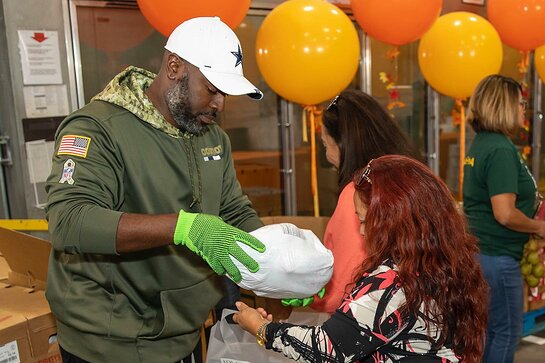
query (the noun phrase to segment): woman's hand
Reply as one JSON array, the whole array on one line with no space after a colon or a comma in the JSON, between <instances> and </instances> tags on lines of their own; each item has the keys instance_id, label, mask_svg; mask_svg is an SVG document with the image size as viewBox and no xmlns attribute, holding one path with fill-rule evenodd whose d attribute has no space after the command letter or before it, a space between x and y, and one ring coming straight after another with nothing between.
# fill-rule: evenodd
<instances>
[{"instance_id":1,"label":"woman's hand","mask_svg":"<svg viewBox=\"0 0 545 363\"><path fill-rule=\"evenodd\" d=\"M258 329L263 323L267 322L271 322L273 318L271 314L267 314L266 310L262 308L255 309L250 307L243 302L237 301L236 306L239 312L233 314L233 321L240 325L243 329L247 331L253 335L256 335Z\"/></svg>"}]
</instances>

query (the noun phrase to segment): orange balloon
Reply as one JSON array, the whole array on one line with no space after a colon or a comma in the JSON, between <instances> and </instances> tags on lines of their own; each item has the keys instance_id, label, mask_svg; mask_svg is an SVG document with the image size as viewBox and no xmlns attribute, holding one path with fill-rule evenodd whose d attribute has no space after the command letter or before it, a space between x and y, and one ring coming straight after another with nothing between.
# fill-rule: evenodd
<instances>
[{"instance_id":1,"label":"orange balloon","mask_svg":"<svg viewBox=\"0 0 545 363\"><path fill-rule=\"evenodd\" d=\"M437 91L450 97L463 99L470 96L478 82L485 77L498 72L502 64L503 52L502 44L499 35L492 25L485 19L475 14L467 12L452 12L438 18L430 30L420 40L418 52L418 61L422 74L428 83Z\"/></svg>"},{"instance_id":2,"label":"orange balloon","mask_svg":"<svg viewBox=\"0 0 545 363\"><path fill-rule=\"evenodd\" d=\"M137 0L138 5L143 15L153 27L167 37L168 37L175 28L184 21L195 17L208 16L219 16L223 22L233 29L237 27L245 17L250 6L251 0L202 0L198 1L192 0Z\"/></svg>"},{"instance_id":3,"label":"orange balloon","mask_svg":"<svg viewBox=\"0 0 545 363\"><path fill-rule=\"evenodd\" d=\"M271 89L281 96L293 102L305 105L314 105L332 98L349 85L357 72L360 52L358 35L355 27L347 15L337 7L324 0L290 0L282 3L273 9L264 20L258 32L256 42L256 57L261 74Z\"/></svg>"},{"instance_id":4,"label":"orange balloon","mask_svg":"<svg viewBox=\"0 0 545 363\"><path fill-rule=\"evenodd\" d=\"M504 43L513 48L523 51L530 51L537 47L545 44L545 0L488 0L487 5L487 15L489 20L495 27Z\"/></svg>"},{"instance_id":5,"label":"orange balloon","mask_svg":"<svg viewBox=\"0 0 545 363\"><path fill-rule=\"evenodd\" d=\"M443 0L352 0L351 5L354 17L362 29L372 37L380 41L393 45L398 46L418 40L433 24L440 14Z\"/></svg>"}]
</instances>

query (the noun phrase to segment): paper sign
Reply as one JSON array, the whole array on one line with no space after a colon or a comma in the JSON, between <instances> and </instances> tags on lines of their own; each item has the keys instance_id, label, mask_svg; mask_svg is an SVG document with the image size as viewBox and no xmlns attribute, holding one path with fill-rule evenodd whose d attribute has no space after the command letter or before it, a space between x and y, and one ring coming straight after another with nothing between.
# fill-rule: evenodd
<instances>
[{"instance_id":1,"label":"paper sign","mask_svg":"<svg viewBox=\"0 0 545 363\"><path fill-rule=\"evenodd\" d=\"M69 112L68 105L67 90L66 85L49 85L47 86L27 86L23 87L25 107L27 118L58 116L66 116Z\"/></svg>"},{"instance_id":2,"label":"paper sign","mask_svg":"<svg viewBox=\"0 0 545 363\"><path fill-rule=\"evenodd\" d=\"M54 142L48 142L44 140L38 140L34 141L26 142L27 161L29 170L30 180L32 184L43 182L45 182L51 170L52 157L54 152Z\"/></svg>"},{"instance_id":3,"label":"paper sign","mask_svg":"<svg viewBox=\"0 0 545 363\"><path fill-rule=\"evenodd\" d=\"M6 344L2 346L0 346L0 362L19 363L20 363L20 359L18 351L17 342L18 341L13 341L11 342Z\"/></svg>"},{"instance_id":4,"label":"paper sign","mask_svg":"<svg viewBox=\"0 0 545 363\"><path fill-rule=\"evenodd\" d=\"M62 84L62 77L60 63L59 41L57 31L44 31L18 30L19 44L23 75L23 81L24 85L50 84Z\"/></svg>"}]
</instances>

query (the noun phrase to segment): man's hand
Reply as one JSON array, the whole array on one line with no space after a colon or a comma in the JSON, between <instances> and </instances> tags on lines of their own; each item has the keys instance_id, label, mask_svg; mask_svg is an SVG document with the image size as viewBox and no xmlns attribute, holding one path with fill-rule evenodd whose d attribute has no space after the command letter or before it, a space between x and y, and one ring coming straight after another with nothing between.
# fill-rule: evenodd
<instances>
[{"instance_id":1,"label":"man's hand","mask_svg":"<svg viewBox=\"0 0 545 363\"><path fill-rule=\"evenodd\" d=\"M240 272L230 258L231 255L252 272L256 272L260 269L258 263L249 256L237 243L240 242L245 244L260 252L265 252L265 245L257 239L249 234L235 227L229 225L222 221L222 219L216 216L199 213L188 213L181 210L179 214L174 236L174 243L184 245L204 259L217 274L222 275L226 273L236 282L240 282L242 278Z\"/></svg>"}]
</instances>

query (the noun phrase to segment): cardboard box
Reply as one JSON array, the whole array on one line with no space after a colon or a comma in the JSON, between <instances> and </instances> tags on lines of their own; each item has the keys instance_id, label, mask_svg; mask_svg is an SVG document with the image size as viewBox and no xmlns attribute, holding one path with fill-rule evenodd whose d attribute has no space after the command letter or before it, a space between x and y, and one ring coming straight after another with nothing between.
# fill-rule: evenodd
<instances>
[{"instance_id":1,"label":"cardboard box","mask_svg":"<svg viewBox=\"0 0 545 363\"><path fill-rule=\"evenodd\" d=\"M47 272L49 255L51 250L51 245L49 241L23 233L8 229L0 228L0 251L4 257L10 270L8 273L8 280L11 285L21 286L41 290L45 290L45 282L47 278Z\"/></svg>"},{"instance_id":2,"label":"cardboard box","mask_svg":"<svg viewBox=\"0 0 545 363\"><path fill-rule=\"evenodd\" d=\"M242 187L242 188L259 186L264 187L268 187L278 189L281 187L281 175L279 169L272 165L256 163L236 163L235 166L237 178Z\"/></svg>"},{"instance_id":3,"label":"cardboard box","mask_svg":"<svg viewBox=\"0 0 545 363\"><path fill-rule=\"evenodd\" d=\"M247 187L243 188L243 191L248 197L252 203L253 209L257 212L260 217L267 216L275 216L281 214L283 209L283 191L280 189L258 186L256 187Z\"/></svg>"},{"instance_id":4,"label":"cardboard box","mask_svg":"<svg viewBox=\"0 0 545 363\"><path fill-rule=\"evenodd\" d=\"M281 176L278 167L264 163L235 162L235 167L238 180L244 192L248 197L259 216L268 216L282 214L282 210L283 196L281 186Z\"/></svg>"},{"instance_id":5,"label":"cardboard box","mask_svg":"<svg viewBox=\"0 0 545 363\"><path fill-rule=\"evenodd\" d=\"M329 217L292 216L270 216L268 217L262 217L261 219L265 225L280 223L291 223L303 229L311 229L322 241L329 218ZM249 290L241 289L241 296L245 302L254 307L262 307L266 309L268 313L272 314L276 320L282 319L286 319L291 315L292 308L282 305L280 300L276 299L268 298L257 296L250 291Z\"/></svg>"},{"instance_id":6,"label":"cardboard box","mask_svg":"<svg viewBox=\"0 0 545 363\"><path fill-rule=\"evenodd\" d=\"M0 251L0 281L5 280L7 280L9 271L10 271L9 267L4 257Z\"/></svg>"},{"instance_id":7,"label":"cardboard box","mask_svg":"<svg viewBox=\"0 0 545 363\"><path fill-rule=\"evenodd\" d=\"M27 319L22 315L2 310L0 310L0 361L11 362L28 362L31 358L31 351L30 344L27 332L28 328Z\"/></svg>"},{"instance_id":8,"label":"cardboard box","mask_svg":"<svg viewBox=\"0 0 545 363\"><path fill-rule=\"evenodd\" d=\"M47 302L44 291L47 274L47 266L51 246L48 241L26 234L7 229L0 228L0 250L5 261L3 274L0 269L0 275L5 276L0 282L0 362L7 358L10 363L23 362L62 362L56 340L56 322ZM6 276L5 271L5 264L9 269Z\"/></svg>"}]
</instances>

